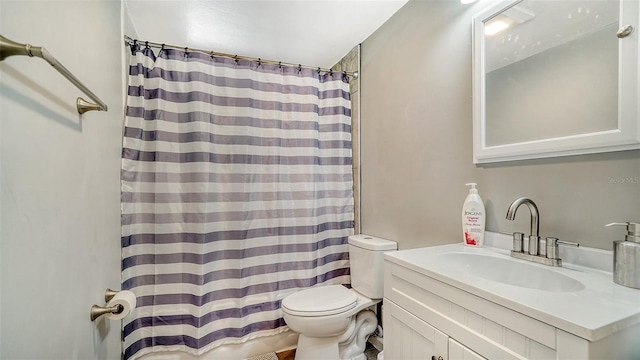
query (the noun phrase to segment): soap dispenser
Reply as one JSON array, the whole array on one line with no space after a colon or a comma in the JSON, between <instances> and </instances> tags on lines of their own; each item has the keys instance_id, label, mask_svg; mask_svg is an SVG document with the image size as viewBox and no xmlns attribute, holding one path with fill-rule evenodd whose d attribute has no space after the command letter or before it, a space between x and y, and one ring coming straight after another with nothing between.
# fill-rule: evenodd
<instances>
[{"instance_id":1,"label":"soap dispenser","mask_svg":"<svg viewBox=\"0 0 640 360\"><path fill-rule=\"evenodd\" d=\"M626 223L613 223L605 225L607 226L626 226L627 230L627 234L624 241L614 241L613 250L614 261L613 268L613 278L615 283L632 288L640 289L640 223L628 222Z\"/></svg>"},{"instance_id":2,"label":"soap dispenser","mask_svg":"<svg viewBox=\"0 0 640 360\"><path fill-rule=\"evenodd\" d=\"M477 183L467 183L466 186L470 186L469 192L464 202L462 210L463 243L468 246L481 247L483 244L485 229L485 207L476 187Z\"/></svg>"}]
</instances>

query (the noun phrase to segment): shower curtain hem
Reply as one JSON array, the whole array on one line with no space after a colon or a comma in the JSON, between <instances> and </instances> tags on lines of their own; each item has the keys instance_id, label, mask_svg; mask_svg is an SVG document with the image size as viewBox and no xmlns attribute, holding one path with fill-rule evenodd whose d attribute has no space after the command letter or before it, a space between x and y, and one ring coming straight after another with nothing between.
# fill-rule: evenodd
<instances>
[{"instance_id":1,"label":"shower curtain hem","mask_svg":"<svg viewBox=\"0 0 640 360\"><path fill-rule=\"evenodd\" d=\"M165 346L157 346L141 349L127 360L135 360L139 358L157 353L161 356L164 353L169 351L174 352L182 352L187 353L193 356L202 356L218 347L226 345L239 345L260 338L278 335L282 333L290 331L289 326L284 326L274 330L267 330L257 333L252 333L242 338L230 340L228 339L224 339L212 343L200 349L195 349L189 348L183 345Z\"/></svg>"}]
</instances>

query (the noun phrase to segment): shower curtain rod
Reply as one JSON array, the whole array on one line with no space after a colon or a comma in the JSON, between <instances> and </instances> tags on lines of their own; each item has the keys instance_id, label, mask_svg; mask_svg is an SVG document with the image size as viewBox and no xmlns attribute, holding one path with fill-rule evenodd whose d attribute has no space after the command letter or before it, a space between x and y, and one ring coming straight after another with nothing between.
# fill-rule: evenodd
<instances>
[{"instance_id":1,"label":"shower curtain rod","mask_svg":"<svg viewBox=\"0 0 640 360\"><path fill-rule=\"evenodd\" d=\"M265 63L298 67L298 68L315 69L321 72L330 73L334 70L324 68L308 66L299 64L288 63L284 62L251 57L228 54L211 51L179 46L138 40L125 35L125 45L131 45L135 43L145 46L159 48L172 48L182 50L194 51L204 53L213 56L219 56L242 60L248 60L260 63ZM347 71L342 71L344 74L358 78L358 72L356 71L351 72Z\"/></svg>"},{"instance_id":2,"label":"shower curtain rod","mask_svg":"<svg viewBox=\"0 0 640 360\"><path fill-rule=\"evenodd\" d=\"M0 61L4 60L7 56L20 55L32 57L38 57L43 59L62 75L93 100L96 103L91 103L79 97L75 100L78 113L82 114L88 111L95 110L107 111L107 105L102 101L90 90L83 84L50 53L43 47L37 47L30 44L24 44L18 43L0 35Z\"/></svg>"}]
</instances>

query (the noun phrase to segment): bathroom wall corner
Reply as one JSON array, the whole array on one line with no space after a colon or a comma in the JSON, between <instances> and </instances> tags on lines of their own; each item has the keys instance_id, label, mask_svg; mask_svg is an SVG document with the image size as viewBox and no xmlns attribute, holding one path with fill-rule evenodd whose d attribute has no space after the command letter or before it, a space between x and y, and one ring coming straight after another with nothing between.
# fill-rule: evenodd
<instances>
[{"instance_id":1,"label":"bathroom wall corner","mask_svg":"<svg viewBox=\"0 0 640 360\"><path fill-rule=\"evenodd\" d=\"M361 221L360 196L361 182L360 159L360 123L361 119L360 114L360 76L351 76L350 80L351 110L352 111L351 122L353 174L354 210L354 224L355 234L361 233ZM336 72L356 72L360 75L360 44L358 44L337 63L331 69Z\"/></svg>"}]
</instances>

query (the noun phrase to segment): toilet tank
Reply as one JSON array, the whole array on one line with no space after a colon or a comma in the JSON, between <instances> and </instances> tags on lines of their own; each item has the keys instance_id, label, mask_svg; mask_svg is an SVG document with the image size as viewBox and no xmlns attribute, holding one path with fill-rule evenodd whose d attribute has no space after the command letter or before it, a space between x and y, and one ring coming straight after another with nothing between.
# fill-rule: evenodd
<instances>
[{"instance_id":1,"label":"toilet tank","mask_svg":"<svg viewBox=\"0 0 640 360\"><path fill-rule=\"evenodd\" d=\"M348 238L350 263L351 284L352 288L361 294L372 299L381 299L383 296L383 291L384 287L383 282L383 273L384 261L383 256L384 252L397 250L397 243L392 241L362 234L357 235L353 235Z\"/></svg>"}]
</instances>

